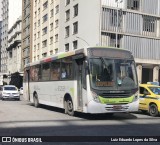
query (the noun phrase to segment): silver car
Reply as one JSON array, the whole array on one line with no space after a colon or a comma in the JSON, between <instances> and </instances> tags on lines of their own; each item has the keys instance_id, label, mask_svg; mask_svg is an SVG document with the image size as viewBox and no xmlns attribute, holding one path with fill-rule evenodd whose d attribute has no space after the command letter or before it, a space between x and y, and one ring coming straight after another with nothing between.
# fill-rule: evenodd
<instances>
[{"instance_id":1,"label":"silver car","mask_svg":"<svg viewBox=\"0 0 160 145\"><path fill-rule=\"evenodd\" d=\"M20 95L18 90L16 86L12 85L5 85L4 87L3 85L1 92L1 96L2 100L9 99L13 99L20 100Z\"/></svg>"}]
</instances>

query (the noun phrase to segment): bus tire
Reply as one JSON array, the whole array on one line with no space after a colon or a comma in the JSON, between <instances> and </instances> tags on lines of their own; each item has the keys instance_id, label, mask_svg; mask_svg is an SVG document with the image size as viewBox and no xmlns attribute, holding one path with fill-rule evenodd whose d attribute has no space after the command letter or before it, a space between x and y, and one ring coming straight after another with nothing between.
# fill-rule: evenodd
<instances>
[{"instance_id":1,"label":"bus tire","mask_svg":"<svg viewBox=\"0 0 160 145\"><path fill-rule=\"evenodd\" d=\"M73 103L71 99L66 99L64 103L65 107L64 105L65 111L65 113L71 116L75 115L74 114Z\"/></svg>"},{"instance_id":2,"label":"bus tire","mask_svg":"<svg viewBox=\"0 0 160 145\"><path fill-rule=\"evenodd\" d=\"M37 93L35 93L33 98L34 102L34 105L37 109L39 106L39 102Z\"/></svg>"},{"instance_id":3,"label":"bus tire","mask_svg":"<svg viewBox=\"0 0 160 145\"><path fill-rule=\"evenodd\" d=\"M157 115L158 117L159 111L158 113L158 109L156 105L157 104L150 104L149 108L149 112L150 116L156 117Z\"/></svg>"}]
</instances>

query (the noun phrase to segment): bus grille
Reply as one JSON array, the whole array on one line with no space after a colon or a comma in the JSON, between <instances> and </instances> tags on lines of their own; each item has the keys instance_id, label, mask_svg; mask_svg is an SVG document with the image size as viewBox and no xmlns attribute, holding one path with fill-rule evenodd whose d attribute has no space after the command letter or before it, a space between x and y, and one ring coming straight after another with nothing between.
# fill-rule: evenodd
<instances>
[{"instance_id":1,"label":"bus grille","mask_svg":"<svg viewBox=\"0 0 160 145\"><path fill-rule=\"evenodd\" d=\"M125 111L130 107L128 106L115 106L117 107L113 106L107 106L109 107L105 107L107 111Z\"/></svg>"}]
</instances>

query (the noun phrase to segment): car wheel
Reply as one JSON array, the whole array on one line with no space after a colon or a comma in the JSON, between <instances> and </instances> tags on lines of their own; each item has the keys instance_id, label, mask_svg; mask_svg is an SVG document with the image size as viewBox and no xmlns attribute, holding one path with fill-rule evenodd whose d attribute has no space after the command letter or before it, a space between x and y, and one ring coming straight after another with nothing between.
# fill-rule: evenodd
<instances>
[{"instance_id":1,"label":"car wheel","mask_svg":"<svg viewBox=\"0 0 160 145\"><path fill-rule=\"evenodd\" d=\"M37 93L36 95L35 93L33 98L34 102L34 105L37 109L39 106L39 102Z\"/></svg>"},{"instance_id":2,"label":"car wheel","mask_svg":"<svg viewBox=\"0 0 160 145\"><path fill-rule=\"evenodd\" d=\"M65 113L71 116L75 115L74 114L73 103L71 99L66 99L65 102Z\"/></svg>"},{"instance_id":3,"label":"car wheel","mask_svg":"<svg viewBox=\"0 0 160 145\"><path fill-rule=\"evenodd\" d=\"M155 104L151 104L149 107L149 112L150 116L156 117L156 115L157 117L159 113L158 110L157 106Z\"/></svg>"}]
</instances>

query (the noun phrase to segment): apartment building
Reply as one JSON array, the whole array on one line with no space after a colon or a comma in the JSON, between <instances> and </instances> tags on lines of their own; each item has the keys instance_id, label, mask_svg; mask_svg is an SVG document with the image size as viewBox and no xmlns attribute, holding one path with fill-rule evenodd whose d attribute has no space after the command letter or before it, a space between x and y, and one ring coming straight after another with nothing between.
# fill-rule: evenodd
<instances>
[{"instance_id":1,"label":"apartment building","mask_svg":"<svg viewBox=\"0 0 160 145\"><path fill-rule=\"evenodd\" d=\"M160 63L160 51L159 47L160 43L160 0L150 0L82 0L33 0L33 19L32 23L33 29L32 38L32 48L30 56L32 57L32 62L36 61L42 58L59 52L63 52L90 46L108 46L119 47L130 50L133 54L137 63L138 79L140 83L145 83L148 81L160 81L160 75L159 71Z\"/></svg>"},{"instance_id":2,"label":"apartment building","mask_svg":"<svg viewBox=\"0 0 160 145\"><path fill-rule=\"evenodd\" d=\"M2 0L0 0L0 21L2 21L2 4L1 6Z\"/></svg>"},{"instance_id":3,"label":"apartment building","mask_svg":"<svg viewBox=\"0 0 160 145\"><path fill-rule=\"evenodd\" d=\"M29 63L31 62L32 55L31 51L32 45L32 41L29 40L32 40L32 24L31 26L32 22L33 18L32 18L33 16L32 7L34 0L33 1L31 0L22 0L22 43L21 41L22 45L22 69L23 71L24 66Z\"/></svg>"},{"instance_id":4,"label":"apartment building","mask_svg":"<svg viewBox=\"0 0 160 145\"><path fill-rule=\"evenodd\" d=\"M1 35L2 29L2 21L0 19L0 52L1 50L1 37L2 33ZM0 61L1 59L1 54L0 56ZM1 60L0 62L0 66L1 66ZM1 72L1 68L0 67L0 72Z\"/></svg>"},{"instance_id":5,"label":"apartment building","mask_svg":"<svg viewBox=\"0 0 160 145\"><path fill-rule=\"evenodd\" d=\"M21 27L22 19L20 16L17 20L9 30L8 33L8 46L7 50L9 55L8 56L8 72L11 74L13 74L17 72L21 72L21 33L22 25Z\"/></svg>"},{"instance_id":6,"label":"apartment building","mask_svg":"<svg viewBox=\"0 0 160 145\"><path fill-rule=\"evenodd\" d=\"M32 38L33 36L32 43L32 61L35 61L53 54L60 52L70 51L76 49L88 46L90 44L94 45L98 45L99 41L99 32L100 24L98 23L94 23L95 22L99 21L99 19L100 13L97 13L98 10L100 12L101 7L96 4L100 1L99 0L95 0L93 1L89 0L85 1L81 0L34 0L33 3L33 29ZM88 10L88 8L90 9L90 13L85 14ZM94 17L89 17L94 14ZM91 25L92 22L95 25ZM85 34L88 33L87 35Z\"/></svg>"},{"instance_id":7,"label":"apartment building","mask_svg":"<svg viewBox=\"0 0 160 145\"><path fill-rule=\"evenodd\" d=\"M8 45L8 31L12 26L15 22L20 15L21 17L22 7L21 0L3 0L1 1L2 15L2 32L1 41L2 39L1 44L1 72L4 73L9 73L8 70L7 63L8 65L8 55L7 51Z\"/></svg>"}]
</instances>

